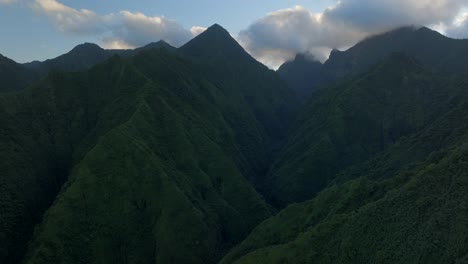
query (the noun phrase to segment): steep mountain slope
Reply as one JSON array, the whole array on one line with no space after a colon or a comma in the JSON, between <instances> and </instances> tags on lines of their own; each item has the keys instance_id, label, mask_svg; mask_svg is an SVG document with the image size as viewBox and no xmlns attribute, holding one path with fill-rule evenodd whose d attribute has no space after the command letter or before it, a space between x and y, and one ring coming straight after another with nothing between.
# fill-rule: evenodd
<instances>
[{"instance_id":1,"label":"steep mountain slope","mask_svg":"<svg viewBox=\"0 0 468 264\"><path fill-rule=\"evenodd\" d=\"M230 35L227 31L220 26L215 24L197 37L180 48L179 53L191 59L200 72L210 73L207 77L220 91L228 100L221 102L217 102L218 107L225 113L224 117L234 128L239 145L246 158L243 162L253 169L244 173L262 190L264 181L263 176L273 160L272 152L280 145L290 126L298 107L298 96L288 88L275 72L253 59Z\"/></svg>"},{"instance_id":2,"label":"steep mountain slope","mask_svg":"<svg viewBox=\"0 0 468 264\"><path fill-rule=\"evenodd\" d=\"M419 71L419 79L424 85L424 92L428 94L413 102L417 107L408 110L407 115L425 116L419 113L425 97L437 111L425 111L430 117L422 128L400 138L386 148L375 157L341 172L333 185L318 194L314 199L304 203L291 205L277 215L258 226L249 237L226 256L221 263L466 263L468 254L467 247L466 208L466 165L468 130L466 113L468 109L468 76L447 76L441 73L435 83L421 77L425 71ZM367 111L355 108L358 113ZM396 63L386 61L384 65ZM380 66L381 70L388 66ZM390 70L389 75L395 77Z\"/></svg>"},{"instance_id":3,"label":"steep mountain slope","mask_svg":"<svg viewBox=\"0 0 468 264\"><path fill-rule=\"evenodd\" d=\"M1 208L7 208L0 217L1 227L0 233L3 243L0 259L2 263L18 263L18 259L22 257L34 224L39 222L45 209L49 207L68 175L75 155L77 160L81 159L87 149L98 136L93 127L99 128L96 120L101 113L102 109L115 94L107 90L95 90L91 83L102 84L102 79L114 71L119 72L117 67L101 71L102 77L96 75L87 77L87 82L74 82L69 74L53 74L32 88L17 93L7 94L0 97L1 118L2 122L0 140L2 146L0 150L2 158L0 165L1 175L0 186L2 190L0 198ZM113 115L124 117L124 109L108 114L107 118L112 125ZM104 83L103 88L107 88L113 83ZM118 93L120 86L114 88L113 92ZM83 141L88 137L89 145ZM85 95L91 95L88 99Z\"/></svg>"},{"instance_id":4,"label":"steep mountain slope","mask_svg":"<svg viewBox=\"0 0 468 264\"><path fill-rule=\"evenodd\" d=\"M241 59L234 62L219 60L206 54L206 58L187 55L192 47L178 53L160 49L145 51L134 57L125 59L115 57L83 73L54 73L33 87L19 93L3 95L0 99L4 124L0 138L2 157L9 157L0 164L2 175L0 186L4 191L0 197L0 207L9 209L0 218L0 235L5 244L0 253L1 263L16 263L22 254L33 225L41 220L43 210L53 203L36 229L25 259L26 263L122 262L195 263L213 263L261 221L271 215L271 209L247 179L253 180L268 165L270 144L288 128L279 126L293 111L286 111L292 95L274 73L251 58L241 49L231 55ZM217 35L218 30L208 30L206 34L193 42L203 44L203 39L218 39L227 46L206 42L214 54L229 54L229 48L238 45L232 38L223 39ZM243 69L255 69L251 75L244 75ZM270 131L269 122L279 127L276 131ZM216 75L210 70L217 68Z\"/></svg>"},{"instance_id":5,"label":"steep mountain slope","mask_svg":"<svg viewBox=\"0 0 468 264\"><path fill-rule=\"evenodd\" d=\"M322 63L316 60L307 55L301 54L297 54L294 60L286 62L276 71L280 76L291 88L295 90L296 93L304 102L312 92L319 88L321 75Z\"/></svg>"},{"instance_id":6,"label":"steep mountain slope","mask_svg":"<svg viewBox=\"0 0 468 264\"><path fill-rule=\"evenodd\" d=\"M21 65L8 58L3 56L0 53L0 78L1 82L0 87L0 92L6 92L20 89L30 84L37 78L34 72L25 68Z\"/></svg>"},{"instance_id":7,"label":"steep mountain slope","mask_svg":"<svg viewBox=\"0 0 468 264\"><path fill-rule=\"evenodd\" d=\"M224 249L239 239L258 222L270 214L267 206L238 170L235 163L228 155L236 155L236 146L220 113L200 96L201 82L184 66L185 62L164 54L145 53L135 59L135 68L128 66L112 79L132 80L131 86L126 86L130 93L125 95L130 115L100 136L96 144L73 169L70 179L55 203L48 211L32 245L28 263L55 263L83 261L83 256L87 256L91 262L143 262L149 259L164 263L183 262L203 263L215 261ZM143 64L147 72L149 63L154 65L150 70L157 75L149 79L142 74L138 66ZM179 76L179 82L162 78L175 75ZM90 240L86 246L80 243L84 239ZM57 229L57 225L70 228Z\"/></svg>"}]
</instances>

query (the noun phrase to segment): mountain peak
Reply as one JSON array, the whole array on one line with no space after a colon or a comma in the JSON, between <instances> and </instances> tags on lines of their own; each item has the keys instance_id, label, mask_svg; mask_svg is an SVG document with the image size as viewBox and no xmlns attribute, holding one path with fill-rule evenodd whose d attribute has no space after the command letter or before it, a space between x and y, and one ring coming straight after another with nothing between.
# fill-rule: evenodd
<instances>
[{"instance_id":1,"label":"mountain peak","mask_svg":"<svg viewBox=\"0 0 468 264\"><path fill-rule=\"evenodd\" d=\"M245 51L229 33L226 29L215 23L202 33L181 47L180 50L184 53L191 56L212 56L218 53L223 53L225 56L230 57L234 56L235 57L242 56L246 55L250 57Z\"/></svg>"},{"instance_id":2,"label":"mountain peak","mask_svg":"<svg viewBox=\"0 0 468 264\"><path fill-rule=\"evenodd\" d=\"M93 51L99 51L103 50L101 47L96 44L92 43L89 43L88 42L78 45L71 50L70 52L76 53L77 52L79 53Z\"/></svg>"},{"instance_id":3,"label":"mountain peak","mask_svg":"<svg viewBox=\"0 0 468 264\"><path fill-rule=\"evenodd\" d=\"M220 25L216 23L214 24L208 28L207 29L206 31L216 32L225 33L229 34L227 30Z\"/></svg>"},{"instance_id":4,"label":"mountain peak","mask_svg":"<svg viewBox=\"0 0 468 264\"><path fill-rule=\"evenodd\" d=\"M225 38L228 39L232 39L232 37L228 31L224 28L218 24L214 24L208 28L198 36L209 36L212 38L221 39Z\"/></svg>"},{"instance_id":5,"label":"mountain peak","mask_svg":"<svg viewBox=\"0 0 468 264\"><path fill-rule=\"evenodd\" d=\"M173 50L176 48L174 47L163 40L158 40L160 41L150 43L142 47L135 49L138 50L156 49L159 48L165 48L169 50Z\"/></svg>"}]
</instances>

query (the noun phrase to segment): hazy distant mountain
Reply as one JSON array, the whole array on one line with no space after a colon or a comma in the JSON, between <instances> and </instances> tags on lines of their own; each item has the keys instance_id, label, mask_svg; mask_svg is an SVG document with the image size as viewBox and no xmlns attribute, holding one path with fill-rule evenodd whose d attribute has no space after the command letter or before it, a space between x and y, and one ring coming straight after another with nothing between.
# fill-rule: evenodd
<instances>
[{"instance_id":1,"label":"hazy distant mountain","mask_svg":"<svg viewBox=\"0 0 468 264\"><path fill-rule=\"evenodd\" d=\"M285 82L299 95L301 99L305 101L311 93L315 90L319 88L321 75L322 63L307 55L301 54L297 54L294 60L286 62L277 70L278 73Z\"/></svg>"},{"instance_id":2,"label":"hazy distant mountain","mask_svg":"<svg viewBox=\"0 0 468 264\"><path fill-rule=\"evenodd\" d=\"M124 57L128 57L137 55L139 52L152 49L164 48L165 49L174 53L177 49L166 42L162 40L160 40L160 41L147 44L147 45L134 49L121 50L117 49L105 50L109 53L113 55L119 55Z\"/></svg>"}]
</instances>

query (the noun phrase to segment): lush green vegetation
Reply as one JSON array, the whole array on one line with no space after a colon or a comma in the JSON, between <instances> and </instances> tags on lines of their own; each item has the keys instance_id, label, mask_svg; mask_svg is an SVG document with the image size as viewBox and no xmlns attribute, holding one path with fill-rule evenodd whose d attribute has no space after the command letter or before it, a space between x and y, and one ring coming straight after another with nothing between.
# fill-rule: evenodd
<instances>
[{"instance_id":1,"label":"lush green vegetation","mask_svg":"<svg viewBox=\"0 0 468 264\"><path fill-rule=\"evenodd\" d=\"M212 75L213 63L202 66L199 58L187 55L191 50L187 45L181 53L160 49L145 51L127 60L116 56L84 73L53 73L36 85L20 93L6 94L0 98L7 125L3 126L1 155L9 158L2 161L2 186L11 194L2 196L2 208L9 208L2 216L1 235L7 243L0 255L2 261L14 263L23 252L20 245L26 245L31 229L41 218L42 212L50 206L34 233L25 261L29 263L59 263L98 262L139 263L151 260L164 263L213 263L261 221L270 216L273 210L251 184L261 176L270 162L271 144L277 136L286 134L286 120L296 106L293 96L274 73L238 49L235 62L223 61L224 76ZM224 38L234 46L239 45L223 30L215 26L199 37L211 45L213 38ZM225 47L214 43L213 50L221 50ZM35 210L34 219L29 216L31 207ZM251 71L250 75L243 75L245 69Z\"/></svg>"},{"instance_id":2,"label":"lush green vegetation","mask_svg":"<svg viewBox=\"0 0 468 264\"><path fill-rule=\"evenodd\" d=\"M104 50L92 44L83 44L66 54L50 61L21 65L0 57L0 74L11 75L9 90L20 89L40 76L47 76L25 90L0 94L0 239L0 263L6 263L263 263L464 263L468 261L468 197L466 193L468 165L468 80L466 64L458 59L467 57L466 41L449 39L427 29L404 28L367 39L345 52L334 51L329 61L322 65L299 56L276 73L257 62L220 25L214 25L178 50L161 41L136 50ZM23 84L14 80L23 74L34 77ZM301 100L310 92L310 97L300 110ZM312 72L316 78L304 78ZM293 87L288 88L282 78Z\"/></svg>"}]
</instances>

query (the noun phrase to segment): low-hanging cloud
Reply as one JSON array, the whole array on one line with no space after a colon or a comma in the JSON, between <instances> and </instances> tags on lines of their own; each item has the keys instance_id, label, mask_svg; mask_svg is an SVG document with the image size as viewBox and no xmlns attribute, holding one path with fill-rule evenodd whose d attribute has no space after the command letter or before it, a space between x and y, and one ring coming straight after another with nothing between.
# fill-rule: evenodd
<instances>
[{"instance_id":1,"label":"low-hanging cloud","mask_svg":"<svg viewBox=\"0 0 468 264\"><path fill-rule=\"evenodd\" d=\"M88 35L96 35L100 37L104 47L109 48L132 48L144 45L154 41L163 40L174 46L180 46L196 35L204 31L204 27L194 27L187 29L175 21L169 19L161 16L148 16L142 13L135 13L128 11L122 11L105 15L100 15L90 10L84 9L75 9L65 5L55 0L35 0L32 7L36 12L47 16L59 31L69 34Z\"/></svg>"},{"instance_id":2,"label":"low-hanging cloud","mask_svg":"<svg viewBox=\"0 0 468 264\"><path fill-rule=\"evenodd\" d=\"M285 9L270 13L250 26L246 30L239 32L239 40L244 47L256 58L270 66L277 65L287 59L292 57L299 52L305 52L314 54L318 59L323 60L326 58L326 54L333 48L338 47L348 46L365 36L365 32L355 29L350 30L350 27L343 23L331 23L327 21L323 14L313 13L301 6L296 6L293 8Z\"/></svg>"},{"instance_id":3,"label":"low-hanging cloud","mask_svg":"<svg viewBox=\"0 0 468 264\"><path fill-rule=\"evenodd\" d=\"M456 26L454 20L457 15L468 4L466 0L338 0L336 4L319 13L314 13L301 6L275 11L258 20L239 33L239 40L252 55L266 64L274 68L286 60L293 58L296 53L310 53L320 60L325 60L332 48L342 49L353 45L360 40L368 36L402 26L411 25L439 26L446 29L445 33L451 36L467 37L466 22L462 25Z\"/></svg>"}]
</instances>

